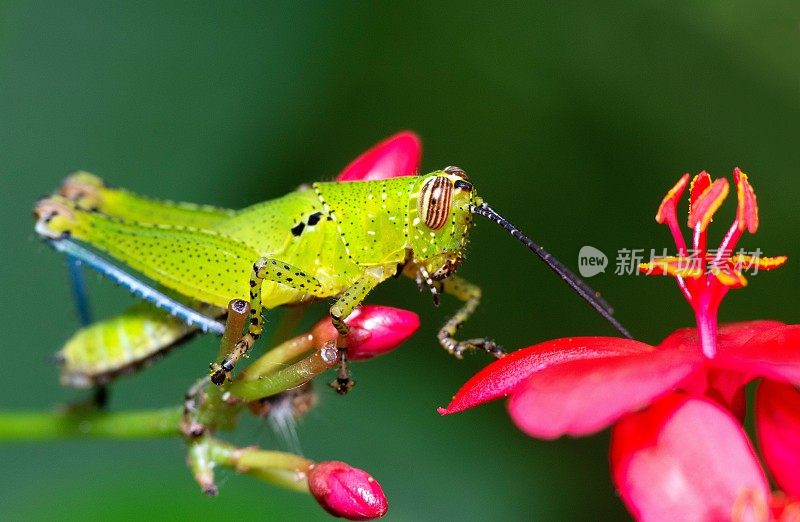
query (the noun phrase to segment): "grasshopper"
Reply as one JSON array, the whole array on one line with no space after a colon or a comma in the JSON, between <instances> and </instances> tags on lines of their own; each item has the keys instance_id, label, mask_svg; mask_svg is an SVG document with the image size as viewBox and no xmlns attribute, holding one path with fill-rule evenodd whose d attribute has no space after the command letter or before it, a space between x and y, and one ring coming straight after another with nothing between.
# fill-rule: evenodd
<instances>
[{"instance_id":1,"label":"grasshopper","mask_svg":"<svg viewBox=\"0 0 800 522\"><path fill-rule=\"evenodd\" d=\"M462 168L449 167L427 174L369 181L317 182L285 195L238 211L151 199L108 186L96 176L81 172L66 179L59 193L38 202L35 208L36 232L56 247L116 280L177 317L147 307L127 311L128 321L90 327L79 335L98 338L117 328L145 330L156 325L163 330L137 350L95 342L91 353L78 365L80 349L71 354L69 344L61 354L63 359L71 359L73 384L97 383L139 362L164 346L183 338L198 327L238 338L232 350L221 360L211 363L211 381L221 385L264 332L263 311L286 305L299 304L322 299L335 299L328 312L340 336L349 334L345 319L379 283L403 273L431 292L437 305L441 294L451 295L464 303L438 332L439 344L458 359L467 349L478 349L500 357L504 351L489 338L456 340L457 329L473 314L481 298L481 288L453 274L463 259L474 214L490 219L524 244L627 338L629 334L612 315L612 309L594 290L484 202ZM234 299L250 303L250 318L245 332L223 332L216 319ZM155 289L94 253L100 252L160 285ZM337 391L344 394L351 385L346 368L346 349L342 350ZM76 342L85 349L88 341L80 338Z\"/></svg>"}]
</instances>

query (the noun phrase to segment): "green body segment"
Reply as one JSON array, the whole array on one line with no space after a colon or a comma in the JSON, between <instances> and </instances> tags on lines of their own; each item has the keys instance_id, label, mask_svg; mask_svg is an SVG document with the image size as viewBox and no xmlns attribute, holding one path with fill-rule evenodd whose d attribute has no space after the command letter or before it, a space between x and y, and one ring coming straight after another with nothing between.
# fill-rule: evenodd
<instances>
[{"instance_id":1,"label":"green body segment","mask_svg":"<svg viewBox=\"0 0 800 522\"><path fill-rule=\"evenodd\" d=\"M437 230L428 227L420 210L420 192L427 181L447 175L439 170L426 176L402 177L376 181L320 183L238 211L154 200L104 186L99 179L83 172L68 179L60 193L44 203L58 209L36 209L49 216L36 227L40 234L54 238L66 233L106 253L168 289L205 305L223 308L233 299L250 299L256 318L262 309L323 298L339 297L330 310L336 326L345 330L343 320L377 284L401 271L421 281L447 278L460 261L472 219L466 207L473 195L455 201ZM76 384L81 374L88 376L107 375L142 360L189 333L155 309L132 309L118 318L81 330L62 351L67 378ZM258 339L262 325L254 321L249 330ZM256 280L254 268L261 270Z\"/></svg>"},{"instance_id":2,"label":"green body segment","mask_svg":"<svg viewBox=\"0 0 800 522\"><path fill-rule=\"evenodd\" d=\"M110 319L99 321L76 332L68 341L56 357L62 367L62 383L74 387L88 387L95 384L101 384L127 371L134 371L138 365L151 360L154 354L160 353L193 332L195 329L172 317L148 303L137 303L121 314Z\"/></svg>"}]
</instances>

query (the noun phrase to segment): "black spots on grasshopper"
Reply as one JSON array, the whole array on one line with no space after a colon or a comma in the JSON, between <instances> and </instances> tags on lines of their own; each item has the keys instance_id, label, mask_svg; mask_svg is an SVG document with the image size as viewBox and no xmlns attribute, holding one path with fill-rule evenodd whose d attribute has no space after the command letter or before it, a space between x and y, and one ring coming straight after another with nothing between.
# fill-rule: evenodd
<instances>
[{"instance_id":1,"label":"black spots on grasshopper","mask_svg":"<svg viewBox=\"0 0 800 522\"><path fill-rule=\"evenodd\" d=\"M291 232L293 236L297 237L301 235L306 225L304 222L300 222L295 226L291 228Z\"/></svg>"},{"instance_id":2,"label":"black spots on grasshopper","mask_svg":"<svg viewBox=\"0 0 800 522\"><path fill-rule=\"evenodd\" d=\"M308 217L307 221L307 225L310 226L315 226L321 219L323 215L322 212L315 212Z\"/></svg>"},{"instance_id":3,"label":"black spots on grasshopper","mask_svg":"<svg viewBox=\"0 0 800 522\"><path fill-rule=\"evenodd\" d=\"M305 221L301 220L295 226L290 229L293 236L298 237L302 234L307 227L313 227L317 225L323 216L322 212L317 211L311 214L307 217ZM329 221L331 218L329 215L328 217Z\"/></svg>"}]
</instances>

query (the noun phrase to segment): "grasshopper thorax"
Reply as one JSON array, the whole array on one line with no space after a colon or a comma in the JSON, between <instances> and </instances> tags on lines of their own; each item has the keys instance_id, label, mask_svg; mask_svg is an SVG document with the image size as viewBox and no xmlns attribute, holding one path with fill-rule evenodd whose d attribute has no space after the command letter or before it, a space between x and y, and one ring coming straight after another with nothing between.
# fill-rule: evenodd
<instances>
[{"instance_id":1,"label":"grasshopper thorax","mask_svg":"<svg viewBox=\"0 0 800 522\"><path fill-rule=\"evenodd\" d=\"M464 171L457 167L448 167L420 177L412 191L409 206L410 225L409 230L410 247L412 251L414 268L434 280L444 279L454 272L462 260L472 222L471 208L478 198Z\"/></svg>"}]
</instances>

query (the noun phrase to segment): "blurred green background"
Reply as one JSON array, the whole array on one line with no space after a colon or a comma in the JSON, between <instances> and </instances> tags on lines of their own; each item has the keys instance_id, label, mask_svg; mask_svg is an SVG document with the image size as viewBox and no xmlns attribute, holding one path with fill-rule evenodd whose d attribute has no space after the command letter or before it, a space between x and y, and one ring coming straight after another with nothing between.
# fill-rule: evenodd
<instances>
[{"instance_id":1,"label":"blurred green background","mask_svg":"<svg viewBox=\"0 0 800 522\"><path fill-rule=\"evenodd\" d=\"M706 169L726 177L737 164L750 174L761 204L762 230L743 245L790 256L790 264L777 273L752 278L748 289L730 294L720 312L723 322L767 317L797 323L800 144L800 9L797 2L635 2L576 3L530 2L514 7L462 3L38 2L0 2L0 162L3 271L3 409L47 409L81 396L58 385L57 369L47 361L77 326L62 260L34 237L31 205L74 169L91 170L111 182L154 196L238 207L285 193L303 182L331 178L359 152L400 129L414 129L424 139L423 171L454 164L464 167L487 200L573 268L581 245L593 245L610 255L611 270L590 280L616 306L619 319L644 341L655 342L677 327L692 324L690 311L670 280L612 274L617 249L670 247L667 231L652 220L661 197L682 173ZM501 402L446 419L435 414L462 383L489 361L481 355L453 361L435 343L435 330L457 305L449 299L438 309L406 279L383 284L369 301L416 309L423 317L422 330L400 351L356 367L359 386L345 399L322 389L320 405L298 428L302 448L311 459L341 459L374 473L390 497L390 520L509 520L624 519L627 514L612 489L607 468L607 432L586 439L545 442L528 439L512 426ZM185 468L182 444L176 440L155 441L74 441L0 446L0 502L4 519L156 518L308 520L327 519L312 499L223 472L219 498L203 498ZM493 336L510 349L561 336L614 333L527 252L498 229L482 222L475 232L461 274L483 286L486 299L464 334ZM113 386L112 409L174 405L216 352L214 339L199 339L145 371ZM99 316L117 312L131 300L122 291L91 276L92 298ZM286 448L267 428L250 421L230 437L236 444ZM730 200L722 209L714 234L726 229L734 208Z\"/></svg>"}]
</instances>

